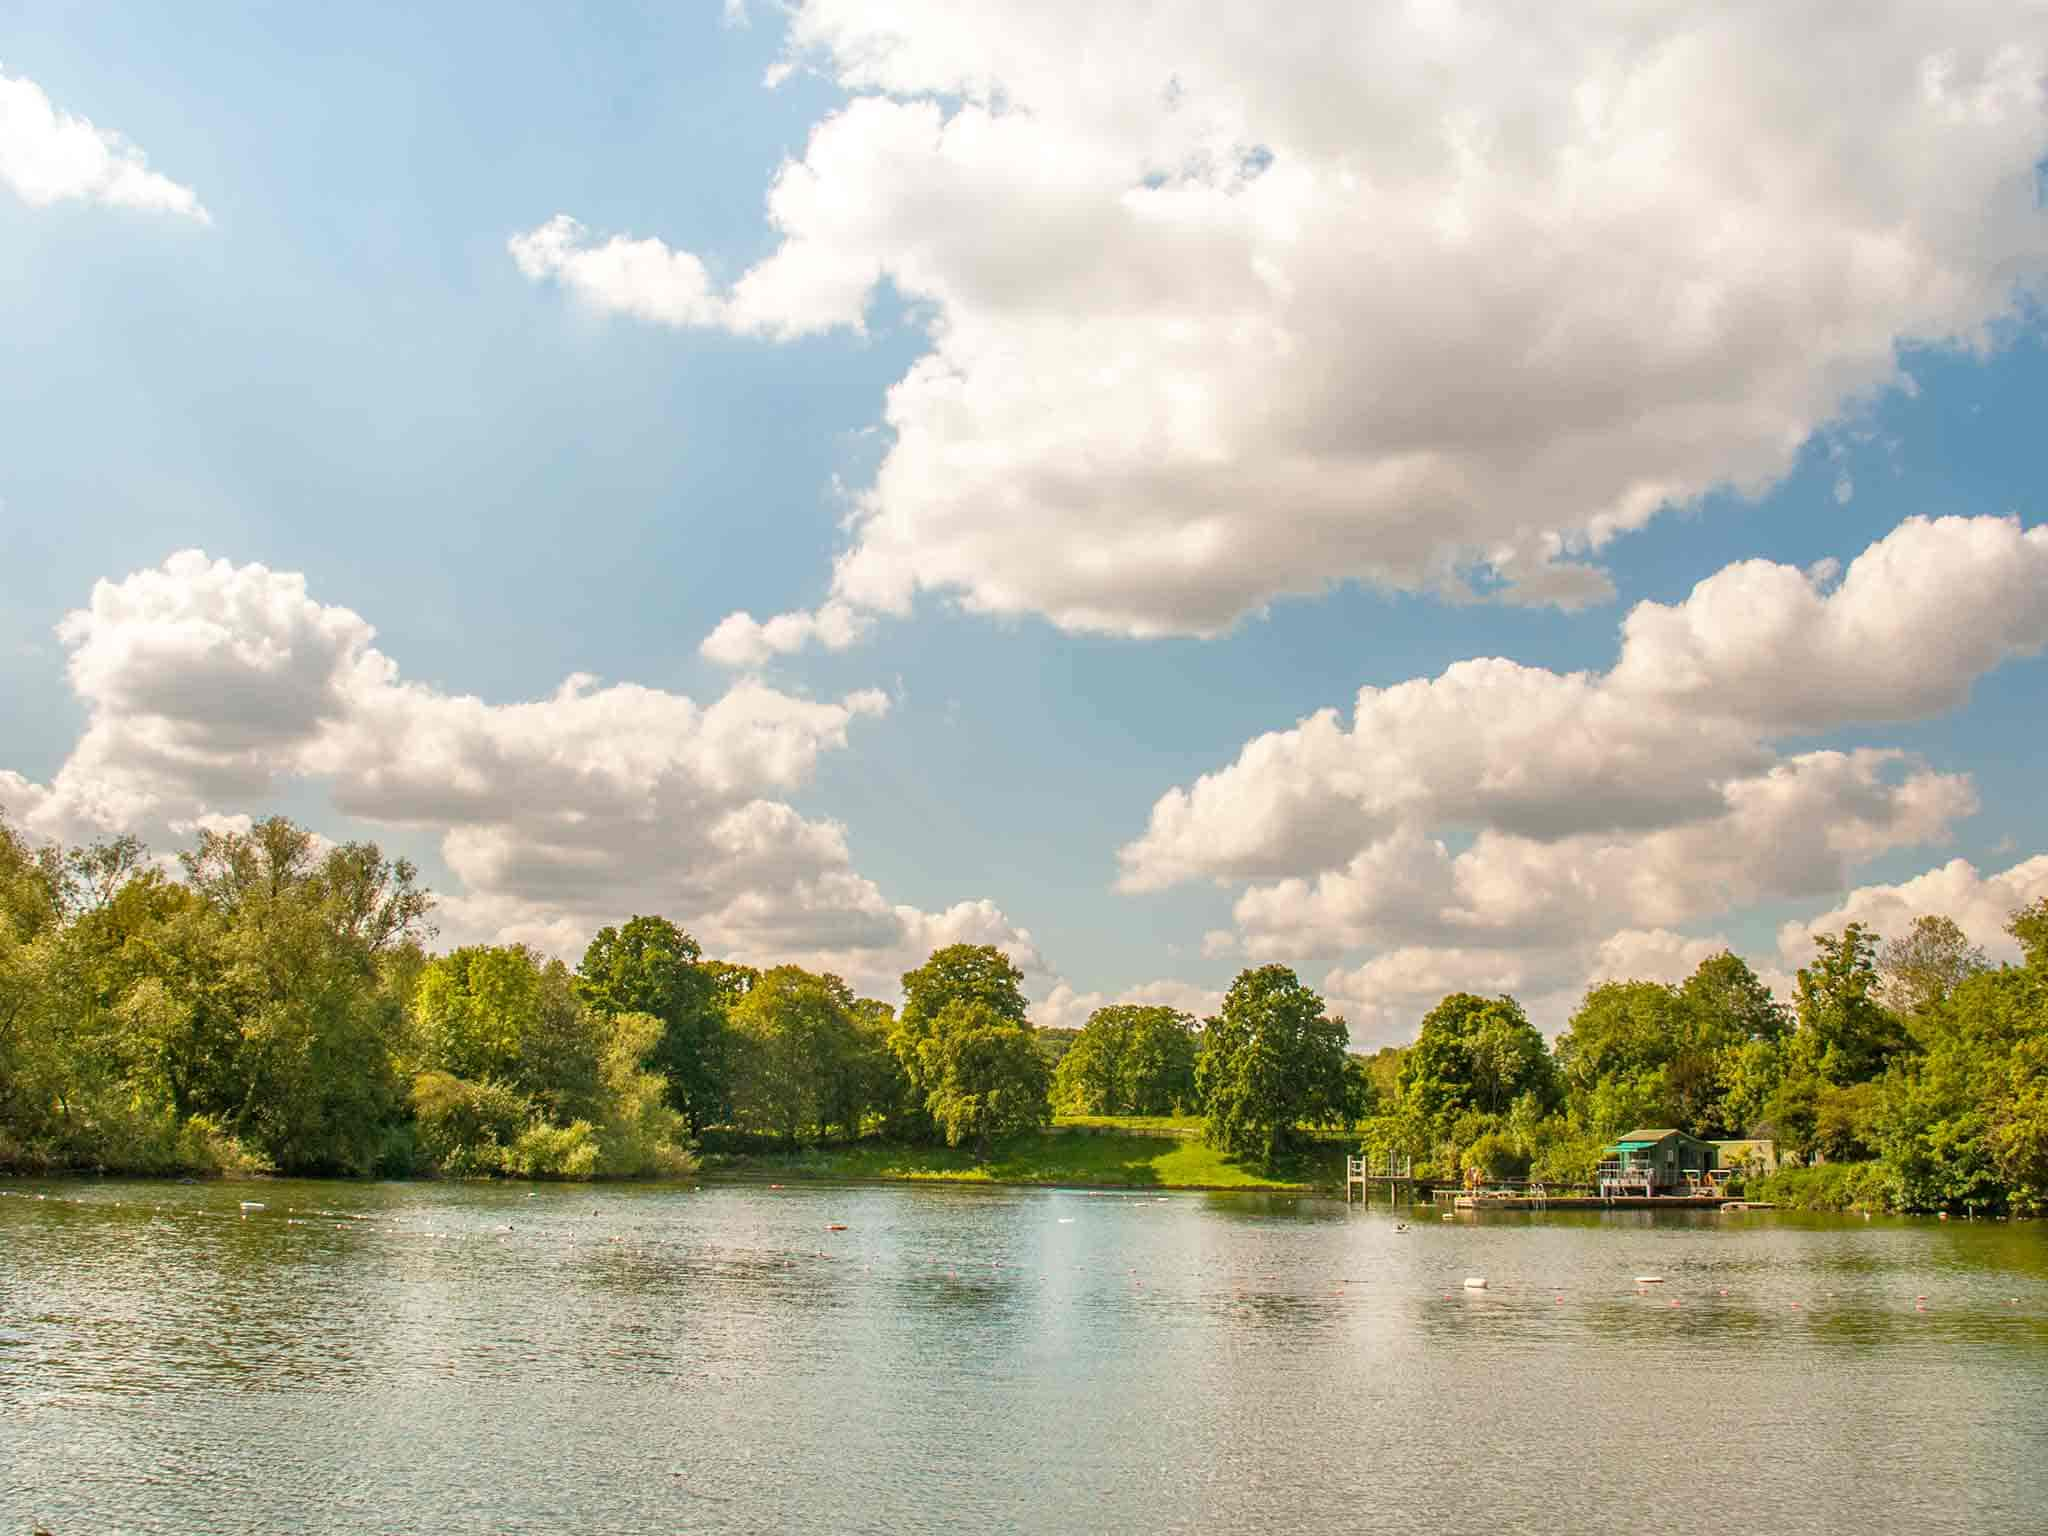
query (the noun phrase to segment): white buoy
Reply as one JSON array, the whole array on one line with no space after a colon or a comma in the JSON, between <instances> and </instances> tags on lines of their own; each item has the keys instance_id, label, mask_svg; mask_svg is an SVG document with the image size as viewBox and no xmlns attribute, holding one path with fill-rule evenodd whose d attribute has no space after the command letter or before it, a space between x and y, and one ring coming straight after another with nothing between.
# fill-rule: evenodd
<instances>
[{"instance_id":1,"label":"white buoy","mask_svg":"<svg viewBox=\"0 0 2048 1536\"><path fill-rule=\"evenodd\" d=\"M1483 1277L1467 1277L1463 1283L1465 1290L1483 1290L1487 1288L1489 1282Z\"/></svg>"}]
</instances>

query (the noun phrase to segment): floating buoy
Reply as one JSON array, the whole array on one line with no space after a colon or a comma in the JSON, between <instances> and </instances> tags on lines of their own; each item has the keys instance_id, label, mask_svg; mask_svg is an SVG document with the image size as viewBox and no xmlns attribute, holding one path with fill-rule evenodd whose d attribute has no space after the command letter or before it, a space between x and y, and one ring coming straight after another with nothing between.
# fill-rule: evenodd
<instances>
[{"instance_id":1,"label":"floating buoy","mask_svg":"<svg viewBox=\"0 0 2048 1536\"><path fill-rule=\"evenodd\" d=\"M844 1231L848 1229L846 1224L842 1223L829 1223L826 1230L835 1232Z\"/></svg>"},{"instance_id":2,"label":"floating buoy","mask_svg":"<svg viewBox=\"0 0 2048 1536\"><path fill-rule=\"evenodd\" d=\"M1728 1295L1728 1292L1726 1288L1721 1288L1718 1294L1724 1297Z\"/></svg>"},{"instance_id":3,"label":"floating buoy","mask_svg":"<svg viewBox=\"0 0 2048 1536\"><path fill-rule=\"evenodd\" d=\"M1488 1282L1484 1277L1467 1277L1462 1284L1466 1290L1483 1290L1487 1288Z\"/></svg>"},{"instance_id":4,"label":"floating buoy","mask_svg":"<svg viewBox=\"0 0 2048 1536\"><path fill-rule=\"evenodd\" d=\"M1635 1276L1635 1283L1640 1286L1659 1284L1664 1283L1664 1277L1653 1275Z\"/></svg>"},{"instance_id":5,"label":"floating buoy","mask_svg":"<svg viewBox=\"0 0 2048 1536\"><path fill-rule=\"evenodd\" d=\"M1669 1304L1671 1308L1678 1308L1681 1304L1678 1299L1674 1298L1670 1302Z\"/></svg>"},{"instance_id":6,"label":"floating buoy","mask_svg":"<svg viewBox=\"0 0 2048 1536\"><path fill-rule=\"evenodd\" d=\"M1555 1297L1555 1303L1559 1305L1563 1304L1565 1299L1561 1294Z\"/></svg>"}]
</instances>

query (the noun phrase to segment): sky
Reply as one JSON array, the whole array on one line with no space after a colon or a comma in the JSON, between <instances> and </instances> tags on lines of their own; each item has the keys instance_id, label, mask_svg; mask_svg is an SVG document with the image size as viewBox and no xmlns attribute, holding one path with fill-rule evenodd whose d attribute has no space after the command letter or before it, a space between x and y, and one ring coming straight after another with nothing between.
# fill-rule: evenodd
<instances>
[{"instance_id":1,"label":"sky","mask_svg":"<svg viewBox=\"0 0 2048 1536\"><path fill-rule=\"evenodd\" d=\"M1038 1023L1072 1025L1114 999L1210 1011L1241 967L1288 963L1348 1019L1355 1048L1403 1040L1446 991L1511 992L1550 1030L1600 978L1676 979L1725 946L1783 989L1821 931L1948 913L1997 959L2007 912L2048 893L2048 516L2039 448L2048 402L2048 5L1243 6L837 0L590 7L94 8L0 0L0 813L34 837L75 843L132 830L160 853L273 812L416 859L440 898L440 943L522 941L574 961L597 926L659 911L723 958L829 968L876 997L940 943L998 943L1021 964Z\"/></svg>"}]
</instances>

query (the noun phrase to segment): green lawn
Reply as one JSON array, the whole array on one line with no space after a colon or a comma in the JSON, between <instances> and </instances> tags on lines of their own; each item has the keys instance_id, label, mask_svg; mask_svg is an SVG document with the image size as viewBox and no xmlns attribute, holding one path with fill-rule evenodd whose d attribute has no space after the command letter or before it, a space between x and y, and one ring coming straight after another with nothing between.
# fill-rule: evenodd
<instances>
[{"instance_id":1,"label":"green lawn","mask_svg":"<svg viewBox=\"0 0 2048 1536\"><path fill-rule=\"evenodd\" d=\"M988 1163L979 1163L968 1149L909 1146L870 1139L853 1145L784 1152L758 1151L705 1157L704 1171L798 1178L873 1180L936 1180L1116 1188L1225 1188L1298 1190L1342 1184L1342 1152L1319 1148L1273 1176L1237 1162L1197 1139L1107 1134L1071 1135L1023 1135L998 1146Z\"/></svg>"},{"instance_id":2,"label":"green lawn","mask_svg":"<svg viewBox=\"0 0 2048 1536\"><path fill-rule=\"evenodd\" d=\"M1129 1129L1173 1132L1199 1137L1205 1123L1200 1115L1161 1116L1058 1115L1053 1122L1055 1128L1078 1128Z\"/></svg>"}]
</instances>

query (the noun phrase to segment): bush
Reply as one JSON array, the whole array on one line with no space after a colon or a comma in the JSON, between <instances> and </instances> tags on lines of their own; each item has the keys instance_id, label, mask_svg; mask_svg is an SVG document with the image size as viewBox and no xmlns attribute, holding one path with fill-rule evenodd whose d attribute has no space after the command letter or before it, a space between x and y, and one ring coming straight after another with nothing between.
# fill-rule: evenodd
<instances>
[{"instance_id":1,"label":"bush","mask_svg":"<svg viewBox=\"0 0 2048 1536\"><path fill-rule=\"evenodd\" d=\"M417 1146L432 1166L454 1177L487 1176L503 1172L505 1148L515 1142L534 1118L531 1102L508 1085L488 1079L471 1083L442 1072L425 1072L416 1077L412 1092Z\"/></svg>"},{"instance_id":2,"label":"bush","mask_svg":"<svg viewBox=\"0 0 2048 1536\"><path fill-rule=\"evenodd\" d=\"M597 1171L600 1149L592 1125L580 1119L565 1127L538 1123L530 1126L503 1152L502 1165L506 1173L529 1178L587 1179Z\"/></svg>"},{"instance_id":3,"label":"bush","mask_svg":"<svg viewBox=\"0 0 2048 1536\"><path fill-rule=\"evenodd\" d=\"M1748 1199L1771 1202L1794 1209L1823 1212L1882 1211L1895 1208L1895 1184L1884 1168L1876 1162L1830 1163L1807 1167L1784 1167L1748 1186Z\"/></svg>"},{"instance_id":4,"label":"bush","mask_svg":"<svg viewBox=\"0 0 2048 1536\"><path fill-rule=\"evenodd\" d=\"M1490 1180L1519 1179L1528 1176L1530 1158L1521 1151L1511 1136L1499 1131L1492 1131L1480 1136L1464 1149L1461 1160L1464 1170L1477 1170L1482 1178Z\"/></svg>"}]
</instances>

